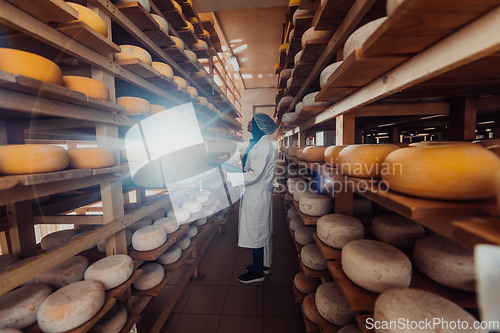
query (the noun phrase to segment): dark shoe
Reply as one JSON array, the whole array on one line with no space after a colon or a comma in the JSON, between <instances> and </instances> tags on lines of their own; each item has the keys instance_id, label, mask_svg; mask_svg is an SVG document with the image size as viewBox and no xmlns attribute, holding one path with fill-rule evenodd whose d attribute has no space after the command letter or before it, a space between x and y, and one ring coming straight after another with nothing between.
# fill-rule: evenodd
<instances>
[{"instance_id":1,"label":"dark shoe","mask_svg":"<svg viewBox=\"0 0 500 333\"><path fill-rule=\"evenodd\" d=\"M263 266L263 272L265 275L270 274L270 268L265 266ZM253 270L254 265L249 265L251 266L246 266L246 271L249 272L251 270Z\"/></svg>"},{"instance_id":2,"label":"dark shoe","mask_svg":"<svg viewBox=\"0 0 500 333\"><path fill-rule=\"evenodd\" d=\"M246 273L238 277L239 282L247 284L251 283L264 281L265 277L264 278L264 273L260 273L260 275L258 272L251 270Z\"/></svg>"}]
</instances>

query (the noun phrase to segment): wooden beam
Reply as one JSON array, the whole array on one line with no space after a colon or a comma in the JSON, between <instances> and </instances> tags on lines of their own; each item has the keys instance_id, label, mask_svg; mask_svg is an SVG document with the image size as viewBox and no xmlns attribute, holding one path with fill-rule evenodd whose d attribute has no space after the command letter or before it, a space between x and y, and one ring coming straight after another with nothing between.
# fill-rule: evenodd
<instances>
[{"instance_id":1,"label":"wooden beam","mask_svg":"<svg viewBox=\"0 0 500 333\"><path fill-rule=\"evenodd\" d=\"M103 217L96 215L65 215L61 216L33 216L33 224L66 224L89 225L103 225Z\"/></svg>"},{"instance_id":2,"label":"wooden beam","mask_svg":"<svg viewBox=\"0 0 500 333\"><path fill-rule=\"evenodd\" d=\"M471 141L476 139L476 126L477 110L475 104L475 99L471 98L453 98L450 103L450 113L448 131L448 140L453 141Z\"/></svg>"},{"instance_id":3,"label":"wooden beam","mask_svg":"<svg viewBox=\"0 0 500 333\"><path fill-rule=\"evenodd\" d=\"M355 143L355 118L354 113L350 113L336 118L336 145L349 145ZM353 191L344 184L341 184L342 187L339 192L335 193L335 214L342 214L352 216L353 214Z\"/></svg>"},{"instance_id":4,"label":"wooden beam","mask_svg":"<svg viewBox=\"0 0 500 333\"><path fill-rule=\"evenodd\" d=\"M18 255L23 258L25 258L37 255L36 239L33 224L33 219L31 205L31 201L29 200L6 205L7 207L7 214L9 222L9 236L11 243L12 253Z\"/></svg>"},{"instance_id":5,"label":"wooden beam","mask_svg":"<svg viewBox=\"0 0 500 333\"><path fill-rule=\"evenodd\" d=\"M367 117L390 116L399 116L422 115L435 115L440 114L445 115L449 114L450 106L448 103L419 103L415 104L373 104L364 106L355 110L355 114L356 118Z\"/></svg>"}]
</instances>

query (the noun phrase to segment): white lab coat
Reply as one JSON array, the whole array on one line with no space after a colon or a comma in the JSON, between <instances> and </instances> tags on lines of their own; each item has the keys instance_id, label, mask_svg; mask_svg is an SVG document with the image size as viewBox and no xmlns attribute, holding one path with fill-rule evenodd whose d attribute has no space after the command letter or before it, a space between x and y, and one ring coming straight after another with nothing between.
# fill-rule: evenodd
<instances>
[{"instance_id":1,"label":"white lab coat","mask_svg":"<svg viewBox=\"0 0 500 333\"><path fill-rule=\"evenodd\" d=\"M273 189L273 182L275 166L275 157L274 148L267 136L263 136L252 148L248 154L242 181L245 187L245 191L240 201L238 233L239 237L238 246L248 248L259 248L264 247L264 266L270 267L271 263L272 249L271 239L273 227L272 193Z\"/></svg>"}]
</instances>

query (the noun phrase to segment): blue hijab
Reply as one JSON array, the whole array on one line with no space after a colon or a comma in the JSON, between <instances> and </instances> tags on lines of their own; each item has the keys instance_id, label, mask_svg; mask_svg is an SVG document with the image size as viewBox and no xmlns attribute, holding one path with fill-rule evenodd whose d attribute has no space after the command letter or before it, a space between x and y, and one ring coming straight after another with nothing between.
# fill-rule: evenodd
<instances>
[{"instance_id":1,"label":"blue hijab","mask_svg":"<svg viewBox=\"0 0 500 333\"><path fill-rule=\"evenodd\" d=\"M250 151L261 138L261 137L265 135L265 134L258 126L254 118L253 117L252 122L252 135L247 148L244 154L242 162L243 163L243 167L245 167L248 155Z\"/></svg>"}]
</instances>

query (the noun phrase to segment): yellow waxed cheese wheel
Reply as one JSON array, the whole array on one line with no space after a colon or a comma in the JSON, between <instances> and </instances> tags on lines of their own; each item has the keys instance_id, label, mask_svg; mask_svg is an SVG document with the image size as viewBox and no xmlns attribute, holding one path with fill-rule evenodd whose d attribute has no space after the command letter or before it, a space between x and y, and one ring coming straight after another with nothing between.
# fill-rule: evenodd
<instances>
[{"instance_id":1,"label":"yellow waxed cheese wheel","mask_svg":"<svg viewBox=\"0 0 500 333\"><path fill-rule=\"evenodd\" d=\"M62 230L53 232L43 237L40 242L42 249L48 251L63 244L67 242L74 236L77 234L76 230L72 229L65 229L67 230Z\"/></svg>"},{"instance_id":2,"label":"yellow waxed cheese wheel","mask_svg":"<svg viewBox=\"0 0 500 333\"><path fill-rule=\"evenodd\" d=\"M324 154L325 150L329 147L306 147L303 151L303 156L306 161L311 162L323 162L324 160Z\"/></svg>"},{"instance_id":3,"label":"yellow waxed cheese wheel","mask_svg":"<svg viewBox=\"0 0 500 333\"><path fill-rule=\"evenodd\" d=\"M306 30L302 36L301 43L302 49L306 49L305 48L308 42L319 41L329 41L332 36L334 31L328 30L316 30L312 27L307 30Z\"/></svg>"},{"instance_id":4,"label":"yellow waxed cheese wheel","mask_svg":"<svg viewBox=\"0 0 500 333\"><path fill-rule=\"evenodd\" d=\"M63 76L63 83L64 87L77 91L81 92L91 97L107 101L109 101L110 97L109 90L107 86L103 83L97 80L85 77L77 76Z\"/></svg>"},{"instance_id":5,"label":"yellow waxed cheese wheel","mask_svg":"<svg viewBox=\"0 0 500 333\"><path fill-rule=\"evenodd\" d=\"M62 86L63 82L61 69L53 62L43 57L36 54L19 50L6 48L0 48L0 71L8 72L8 73L21 75L42 81L56 84Z\"/></svg>"},{"instance_id":6,"label":"yellow waxed cheese wheel","mask_svg":"<svg viewBox=\"0 0 500 333\"><path fill-rule=\"evenodd\" d=\"M486 148L500 146L500 139L488 139L486 140L480 140L474 141L472 142L480 145Z\"/></svg>"},{"instance_id":7,"label":"yellow waxed cheese wheel","mask_svg":"<svg viewBox=\"0 0 500 333\"><path fill-rule=\"evenodd\" d=\"M134 264L132 258L127 255L121 254L116 254L101 259L89 266L85 272L84 277L85 280L91 280L99 282L104 286L105 290L108 290L116 287L122 284L130 278L134 270Z\"/></svg>"},{"instance_id":8,"label":"yellow waxed cheese wheel","mask_svg":"<svg viewBox=\"0 0 500 333\"><path fill-rule=\"evenodd\" d=\"M105 292L102 284L97 281L81 281L69 285L62 288L52 294L44 300L39 309L37 315L37 321L40 328L44 332L65 332L73 329L81 325L94 317L104 304L105 298Z\"/></svg>"},{"instance_id":9,"label":"yellow waxed cheese wheel","mask_svg":"<svg viewBox=\"0 0 500 333\"><path fill-rule=\"evenodd\" d=\"M311 293L304 298L303 303L303 307L304 315L312 322L318 325L320 321L321 321L319 312L317 310L315 303L315 293Z\"/></svg>"},{"instance_id":10,"label":"yellow waxed cheese wheel","mask_svg":"<svg viewBox=\"0 0 500 333\"><path fill-rule=\"evenodd\" d=\"M68 166L69 160L69 156L67 152L64 148L56 146L38 144L36 145L6 145L0 146L0 174L7 175L32 174L59 171L64 169Z\"/></svg>"},{"instance_id":11,"label":"yellow waxed cheese wheel","mask_svg":"<svg viewBox=\"0 0 500 333\"><path fill-rule=\"evenodd\" d=\"M195 62L197 61L197 57L195 53L189 50L184 50L185 55L188 57L190 61Z\"/></svg>"},{"instance_id":12,"label":"yellow waxed cheese wheel","mask_svg":"<svg viewBox=\"0 0 500 333\"><path fill-rule=\"evenodd\" d=\"M301 253L301 260L304 265L309 268L315 270L323 270L327 269L327 263L320 251L318 246L315 244L308 244L302 248Z\"/></svg>"},{"instance_id":13,"label":"yellow waxed cheese wheel","mask_svg":"<svg viewBox=\"0 0 500 333\"><path fill-rule=\"evenodd\" d=\"M401 148L389 154L384 162L392 170L390 174L382 175L382 179L388 183L390 189L408 195L432 199L451 200L474 200L492 197L496 194L495 182L500 168L500 159L492 152L476 144L466 143L462 144L454 144Z\"/></svg>"},{"instance_id":14,"label":"yellow waxed cheese wheel","mask_svg":"<svg viewBox=\"0 0 500 333\"><path fill-rule=\"evenodd\" d=\"M187 23L187 27L194 35L195 31L193 24L190 22L186 22Z\"/></svg>"},{"instance_id":15,"label":"yellow waxed cheese wheel","mask_svg":"<svg viewBox=\"0 0 500 333\"><path fill-rule=\"evenodd\" d=\"M55 290L63 287L72 283L83 280L85 271L89 265L88 259L82 256L74 256L49 269L36 277L36 283L48 285Z\"/></svg>"},{"instance_id":16,"label":"yellow waxed cheese wheel","mask_svg":"<svg viewBox=\"0 0 500 333\"><path fill-rule=\"evenodd\" d=\"M487 149L498 156L499 158L500 156L500 146L494 146L492 147L488 147Z\"/></svg>"},{"instance_id":17,"label":"yellow waxed cheese wheel","mask_svg":"<svg viewBox=\"0 0 500 333\"><path fill-rule=\"evenodd\" d=\"M166 22L164 18L155 14L151 14L151 15L155 21L159 24L162 29L165 30L166 33L168 33L169 29L168 23Z\"/></svg>"},{"instance_id":18,"label":"yellow waxed cheese wheel","mask_svg":"<svg viewBox=\"0 0 500 333\"><path fill-rule=\"evenodd\" d=\"M177 83L178 87L179 88L184 90L187 89L187 83L185 79L181 77L175 76L174 75L173 81Z\"/></svg>"},{"instance_id":19,"label":"yellow waxed cheese wheel","mask_svg":"<svg viewBox=\"0 0 500 333\"><path fill-rule=\"evenodd\" d=\"M209 40L210 38L210 32L206 31L208 30L203 30L203 34L201 35L206 36Z\"/></svg>"},{"instance_id":20,"label":"yellow waxed cheese wheel","mask_svg":"<svg viewBox=\"0 0 500 333\"><path fill-rule=\"evenodd\" d=\"M290 43L283 43L285 44L281 44L279 47L279 51L282 51L287 49L290 45Z\"/></svg>"},{"instance_id":21,"label":"yellow waxed cheese wheel","mask_svg":"<svg viewBox=\"0 0 500 333\"><path fill-rule=\"evenodd\" d=\"M184 42L179 38L172 36L171 37L171 38L174 42L176 46L177 47L182 50L184 50Z\"/></svg>"},{"instance_id":22,"label":"yellow waxed cheese wheel","mask_svg":"<svg viewBox=\"0 0 500 333\"><path fill-rule=\"evenodd\" d=\"M68 5L75 9L78 13L78 17L79 17L77 21L82 21L102 35L106 37L108 36L108 31L106 25L104 21L97 13L86 7L75 3L67 2Z\"/></svg>"},{"instance_id":23,"label":"yellow waxed cheese wheel","mask_svg":"<svg viewBox=\"0 0 500 333\"><path fill-rule=\"evenodd\" d=\"M196 98L198 96L198 92L197 89L191 86L187 87L187 91L191 96L191 98Z\"/></svg>"},{"instance_id":24,"label":"yellow waxed cheese wheel","mask_svg":"<svg viewBox=\"0 0 500 333\"><path fill-rule=\"evenodd\" d=\"M196 44L191 45L191 48L197 50L204 49L208 49L208 44L206 42L202 40L198 40Z\"/></svg>"},{"instance_id":25,"label":"yellow waxed cheese wheel","mask_svg":"<svg viewBox=\"0 0 500 333\"><path fill-rule=\"evenodd\" d=\"M117 53L114 53L114 59L117 60L121 60L138 59L149 65L152 65L152 60L151 56L147 51L142 48L132 45L120 45L121 52Z\"/></svg>"},{"instance_id":26,"label":"yellow waxed cheese wheel","mask_svg":"<svg viewBox=\"0 0 500 333\"><path fill-rule=\"evenodd\" d=\"M198 96L199 105L202 106L207 106L208 104L208 102L207 98L200 96Z\"/></svg>"},{"instance_id":27,"label":"yellow waxed cheese wheel","mask_svg":"<svg viewBox=\"0 0 500 333\"><path fill-rule=\"evenodd\" d=\"M330 146L325 150L324 155L324 162L328 164L331 167L337 167L337 158L340 151L344 149L348 145L342 145L338 146Z\"/></svg>"},{"instance_id":28,"label":"yellow waxed cheese wheel","mask_svg":"<svg viewBox=\"0 0 500 333\"><path fill-rule=\"evenodd\" d=\"M180 259L182 255L182 250L179 245L175 244L171 246L163 253L157 258L157 261L163 265L168 265L173 263Z\"/></svg>"},{"instance_id":29,"label":"yellow waxed cheese wheel","mask_svg":"<svg viewBox=\"0 0 500 333\"><path fill-rule=\"evenodd\" d=\"M192 73L191 72L192 77L208 77L208 72L207 74L206 70L203 69Z\"/></svg>"},{"instance_id":30,"label":"yellow waxed cheese wheel","mask_svg":"<svg viewBox=\"0 0 500 333\"><path fill-rule=\"evenodd\" d=\"M214 21L211 17L207 16L202 16L204 17L200 17L200 19L203 25L203 23L208 23L213 26L214 25Z\"/></svg>"},{"instance_id":31,"label":"yellow waxed cheese wheel","mask_svg":"<svg viewBox=\"0 0 500 333\"><path fill-rule=\"evenodd\" d=\"M132 245L135 250L140 251L149 251L157 248L161 246L165 243L167 239L167 235L166 231L162 226L156 225L151 225L140 229L133 233L132 240Z\"/></svg>"},{"instance_id":32,"label":"yellow waxed cheese wheel","mask_svg":"<svg viewBox=\"0 0 500 333\"><path fill-rule=\"evenodd\" d=\"M306 148L298 148L295 153L296 157L300 160L303 160L304 159L303 152L303 150Z\"/></svg>"},{"instance_id":33,"label":"yellow waxed cheese wheel","mask_svg":"<svg viewBox=\"0 0 500 333\"><path fill-rule=\"evenodd\" d=\"M165 270L163 266L157 263L149 263L140 267L144 271L141 275L132 285L138 290L147 290L151 289L155 287L162 282L165 276Z\"/></svg>"},{"instance_id":34,"label":"yellow waxed cheese wheel","mask_svg":"<svg viewBox=\"0 0 500 333\"><path fill-rule=\"evenodd\" d=\"M36 322L37 312L45 299L52 293L52 289L46 285L40 284L26 286L10 291L0 296L0 328L10 328L22 330L28 327Z\"/></svg>"},{"instance_id":35,"label":"yellow waxed cheese wheel","mask_svg":"<svg viewBox=\"0 0 500 333\"><path fill-rule=\"evenodd\" d=\"M290 0L289 3L289 7L293 6L298 5L300 4L300 0Z\"/></svg>"},{"instance_id":36,"label":"yellow waxed cheese wheel","mask_svg":"<svg viewBox=\"0 0 500 333\"><path fill-rule=\"evenodd\" d=\"M172 80L174 77L174 73L171 67L167 64L160 62L152 62L152 67L157 70L161 74L166 76L167 77Z\"/></svg>"},{"instance_id":37,"label":"yellow waxed cheese wheel","mask_svg":"<svg viewBox=\"0 0 500 333\"><path fill-rule=\"evenodd\" d=\"M321 286L321 280L318 278L306 277L304 273L305 272L300 272L295 275L294 279L294 283L297 290L304 294L307 294L314 293L316 289L320 284Z\"/></svg>"},{"instance_id":38,"label":"yellow waxed cheese wheel","mask_svg":"<svg viewBox=\"0 0 500 333\"><path fill-rule=\"evenodd\" d=\"M126 107L125 113L151 113L151 107L149 101L146 100L142 98L134 97L125 96L117 98L117 104L121 105L125 107Z\"/></svg>"},{"instance_id":39,"label":"yellow waxed cheese wheel","mask_svg":"<svg viewBox=\"0 0 500 333\"><path fill-rule=\"evenodd\" d=\"M280 65L279 64L275 64L275 71L277 71L280 67Z\"/></svg>"},{"instance_id":40,"label":"yellow waxed cheese wheel","mask_svg":"<svg viewBox=\"0 0 500 333\"><path fill-rule=\"evenodd\" d=\"M296 151L299 149L296 147L290 147L288 151L288 155L292 157L296 157Z\"/></svg>"},{"instance_id":41,"label":"yellow waxed cheese wheel","mask_svg":"<svg viewBox=\"0 0 500 333\"><path fill-rule=\"evenodd\" d=\"M189 16L188 21L193 24L198 24L199 21L198 20L196 17L190 17Z\"/></svg>"},{"instance_id":42,"label":"yellow waxed cheese wheel","mask_svg":"<svg viewBox=\"0 0 500 333\"><path fill-rule=\"evenodd\" d=\"M378 178L382 175L389 172L388 166L383 162L387 155L400 148L398 146L390 144L361 144L359 145L351 145L341 150L338 155L338 166L342 174L348 176L364 178Z\"/></svg>"},{"instance_id":43,"label":"yellow waxed cheese wheel","mask_svg":"<svg viewBox=\"0 0 500 333\"><path fill-rule=\"evenodd\" d=\"M376 239L394 246L398 248L413 248L416 242L421 238L425 237L425 231L423 226L411 220L399 215L383 215L375 217L372 221L372 232Z\"/></svg>"},{"instance_id":44,"label":"yellow waxed cheese wheel","mask_svg":"<svg viewBox=\"0 0 500 333\"><path fill-rule=\"evenodd\" d=\"M173 4L176 9L179 13L182 13L182 9L180 5L175 1L172 1Z\"/></svg>"},{"instance_id":45,"label":"yellow waxed cheese wheel","mask_svg":"<svg viewBox=\"0 0 500 333\"><path fill-rule=\"evenodd\" d=\"M316 291L315 301L316 307L320 315L326 320L336 325L343 326L356 323L356 314L350 307L339 288L335 282L326 282L319 286Z\"/></svg>"},{"instance_id":46,"label":"yellow waxed cheese wheel","mask_svg":"<svg viewBox=\"0 0 500 333\"><path fill-rule=\"evenodd\" d=\"M384 23L387 18L386 16L381 18L377 19L366 24L354 31L345 43L343 53L343 59L345 60L351 53L357 49L362 47L366 40Z\"/></svg>"},{"instance_id":47,"label":"yellow waxed cheese wheel","mask_svg":"<svg viewBox=\"0 0 500 333\"><path fill-rule=\"evenodd\" d=\"M208 103L207 106L210 110L214 111L215 109L215 107L212 103Z\"/></svg>"},{"instance_id":48,"label":"yellow waxed cheese wheel","mask_svg":"<svg viewBox=\"0 0 500 333\"><path fill-rule=\"evenodd\" d=\"M154 114L159 113L166 110L168 109L165 106L156 104L151 104L151 114Z\"/></svg>"},{"instance_id":49,"label":"yellow waxed cheese wheel","mask_svg":"<svg viewBox=\"0 0 500 333\"><path fill-rule=\"evenodd\" d=\"M126 307L122 303L117 303L92 327L89 331L89 333L118 333L122 330L125 325L127 321L128 316Z\"/></svg>"},{"instance_id":50,"label":"yellow waxed cheese wheel","mask_svg":"<svg viewBox=\"0 0 500 333\"><path fill-rule=\"evenodd\" d=\"M68 152L70 159L69 164L70 168L79 169L93 169L110 167L115 164L115 156L113 150L106 148L78 148L76 149L69 149Z\"/></svg>"}]
</instances>

